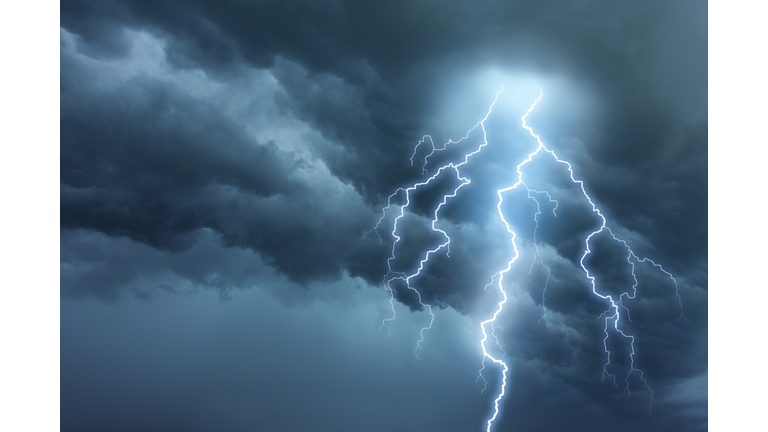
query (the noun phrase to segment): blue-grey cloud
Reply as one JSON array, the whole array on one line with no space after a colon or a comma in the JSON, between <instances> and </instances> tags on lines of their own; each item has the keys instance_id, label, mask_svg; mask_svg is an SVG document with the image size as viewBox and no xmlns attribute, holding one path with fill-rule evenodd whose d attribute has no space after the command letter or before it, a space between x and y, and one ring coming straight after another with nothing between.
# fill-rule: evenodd
<instances>
[{"instance_id":1,"label":"blue-grey cloud","mask_svg":"<svg viewBox=\"0 0 768 432\"><path fill-rule=\"evenodd\" d=\"M585 239L601 222L561 164L542 156L523 169L529 186L557 196L557 216L544 207L533 241L535 202L523 192L510 193L502 209L518 235L519 261L505 279L511 296L496 333L512 365L509 391L498 430L705 430L706 420L707 339L707 7L695 2L475 2L223 1L156 2L67 0L61 3L60 160L63 430L245 430L279 428L286 430L464 430L480 426L491 397L462 374L478 366L477 326L499 302L497 290L483 288L513 254L510 238L496 211L496 190L516 181L516 165L536 144L519 120L537 94L531 78L543 85L546 95L528 121L548 146L569 162L615 233L676 276L677 285L649 264L637 264L637 297L622 301L632 316L621 327L636 336L637 361L657 394L652 417L648 415L648 395L641 391L625 392L602 379L605 301L594 295L580 265ZM436 144L459 138L483 116L506 75L506 90L487 122L488 147L461 170L472 181L442 209L439 227L451 236L451 253L435 255L414 283L439 315L423 346L431 372L368 340L391 311L382 283L394 240L390 233L397 206L387 213L378 232L371 232L392 191L419 180L427 146L417 150L413 167L408 161L422 135L431 133ZM393 271L414 272L425 250L443 239L430 229L434 206L458 181L448 173L415 193L402 224ZM601 234L587 263L594 270L598 292L618 295L634 283L622 249ZM396 291L392 341L408 353L427 316L411 291ZM246 299L259 319L200 317L174 310L174 302L199 301L197 313ZM433 157L425 167L431 172L483 142L476 132L465 141ZM196 342L182 340L168 350L168 338L196 338L217 322L226 329ZM629 356L617 355L609 371L625 375ZM152 309L152 335L137 317ZM437 376L447 376L444 386L418 384ZM246 326L274 326L284 326L255 334ZM269 347L281 347L291 354L283 358ZM551 274L534 258L536 247ZM308 331L315 319L325 331ZM403 367L375 373L393 362ZM687 319L680 320L679 293ZM303 363L313 367L294 376Z\"/></svg>"}]
</instances>

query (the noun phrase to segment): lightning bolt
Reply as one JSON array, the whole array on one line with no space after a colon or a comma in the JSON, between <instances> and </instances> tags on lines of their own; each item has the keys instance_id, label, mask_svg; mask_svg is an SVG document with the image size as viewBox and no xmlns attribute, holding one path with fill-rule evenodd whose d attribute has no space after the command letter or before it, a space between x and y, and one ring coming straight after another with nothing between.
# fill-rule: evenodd
<instances>
[{"instance_id":1,"label":"lightning bolt","mask_svg":"<svg viewBox=\"0 0 768 432\"><path fill-rule=\"evenodd\" d=\"M410 159L412 167L419 146L429 140L432 148L431 152L426 155L422 167L422 174L427 175L427 165L430 157L439 151L443 151L451 144L458 144L467 139L471 133L479 127L482 129L483 141L474 151L465 154L462 162L456 164L452 162L439 167L435 173L424 181L415 183L407 188L399 188L388 197L387 204L382 210L382 215L373 229L365 233L364 236L375 231L381 243L381 237L378 230L392 204L392 200L400 193L405 193L405 204L400 207L400 212L394 220L391 234L394 239L391 254L387 261L388 270L384 277L384 285L389 292L392 316L382 321L382 329L386 329L391 336L391 332L386 324L396 318L394 303L395 290L392 286L392 282L399 280L405 282L407 288L415 293L422 308L427 308L431 317L429 325L421 329L420 334L414 353L418 359L418 352L424 339L424 332L430 330L435 318L431 305L424 303L420 292L410 282L420 274L430 257L444 249L446 250L446 256L450 256L450 236L443 230L439 229L436 225L439 221L439 212L447 203L450 198L454 198L460 189L472 181L461 175L460 168L468 162L470 157L478 153L488 144L485 123L504 89L502 85L502 89L498 91L485 116L472 127L462 138L457 141L450 139L440 148L435 147L433 139L428 135L424 135L416 146ZM405 213L411 202L411 193L429 184L445 171L452 171L459 182L458 186L450 193L444 195L442 200L434 211L434 217L431 222L432 230L442 235L445 241L433 249L428 250L420 261L417 270L410 274L393 270L392 266L396 258L396 249L402 238L398 234L398 222L404 217Z\"/></svg>"},{"instance_id":2,"label":"lightning bolt","mask_svg":"<svg viewBox=\"0 0 768 432\"><path fill-rule=\"evenodd\" d=\"M527 197L536 203L533 237L534 254L529 271L529 276L537 260L547 270L547 276L542 293L542 305L544 310L541 320L548 326L546 311L546 292L552 269L545 264L537 243L537 234L541 212L541 197L545 196L550 203L554 203L553 214L557 218L558 202L547 192L529 188L523 180L522 168L540 154L548 154L558 163L566 166L572 182L577 185L600 221L600 226L584 239L584 250L579 263L591 286L593 295L609 302L610 306L598 319L604 319L604 351L606 355L602 378L610 377L618 389L615 375L608 372L611 361L611 353L608 348L609 326L630 343L630 369L625 378L624 390L629 394L629 379L632 373L637 373L650 395L649 413L653 403L653 392L646 379L643 371L635 367L635 337L626 333L620 326L624 310L627 320L631 321L629 310L622 302L626 299L635 299L638 283L635 271L635 263L649 263L668 276L673 281L680 308L679 321L685 318L677 280L659 264L647 258L638 257L625 241L617 237L607 225L606 219L587 192L583 181L576 179L572 165L568 161L560 159L555 152L547 148L536 133L527 124L526 120L543 96L543 89L537 85L539 95L522 117L522 126L536 139L537 147L516 166L517 181L510 186L497 190L497 212L511 238L514 255L503 269L494 274L484 290L493 285L497 285L501 298L492 316L480 323L482 337L480 344L483 353L482 364L476 381L483 380L484 386L482 393L487 389L487 382L483 376L487 360L501 367L502 377L500 389L493 403L494 410L487 422L486 432L490 432L494 421L498 418L501 402L506 394L508 365L501 359L489 353L486 346L490 333L501 352L506 355L495 333L496 328L502 328L496 322L508 299L504 286L504 278L520 255L516 240L517 236L506 219L502 210L505 194L522 186L527 192ZM428 175L427 166L430 158L450 145L458 144L467 139L478 127L482 129L483 141L476 149L464 155L463 161L457 164L449 163L442 166L431 176L406 188L399 188L389 196L380 218L372 230L366 232L364 236L374 232L382 242L379 229L397 196L403 194L405 202L393 222L391 234L395 240L387 263L388 270L383 279L384 285L389 292L392 316L382 321L382 329L386 328L391 336L387 323L397 318L394 303L395 290L392 286L392 282L399 280L415 293L422 308L427 308L431 317L429 325L422 328L414 352L417 357L423 341L425 331L431 329L435 317L431 305L424 303L420 292L412 284L412 280L420 275L431 257L444 249L446 256L450 256L450 238L447 233L437 227L440 210L471 180L461 175L460 168L468 162L470 157L478 153L488 144L485 123L504 89L504 87L497 93L484 118L478 122L458 141L449 140L440 147L436 146L431 136L425 134L416 145L410 159L412 167L420 145L427 145L431 147L421 167L422 175ZM409 274L393 270L393 264L397 258L396 251L402 238L398 233L398 222L404 217L406 210L410 205L412 193L433 181L444 172L452 172L459 182L458 186L445 195L434 211L431 227L433 231L443 236L444 242L426 252L414 272ZM595 278L585 264L585 260L591 252L590 243L595 236L604 232L609 233L612 239L625 247L634 283L630 290L623 292L616 300L611 294L599 294Z\"/></svg>"},{"instance_id":3,"label":"lightning bolt","mask_svg":"<svg viewBox=\"0 0 768 432\"><path fill-rule=\"evenodd\" d=\"M510 234L514 252L514 256L505 269L500 272L498 286L503 298L493 316L481 324L483 335L481 344L484 356L503 367L501 390L494 402L494 413L487 421L487 432L490 432L493 421L497 418L499 411L499 403L505 394L507 365L502 361L493 357L486 350L485 343L487 339L486 324L493 324L502 310L507 297L502 285L504 274L508 272L519 256L519 252L515 241L516 235L511 229L501 209L504 193L511 191L522 185L527 190L528 196L537 202L537 210L535 216L534 242L535 250L533 265L538 257L548 272L547 283L552 270L545 265L536 244L536 231L538 227L538 217L541 213L539 201L530 193L545 194L549 200L556 203L553 213L556 217L557 202L547 192L532 190L523 182L522 167L533 160L538 153L548 153L559 163L566 165L572 182L579 185L581 191L591 206L593 213L597 214L601 221L600 227L585 238L585 249L579 263L591 285L593 294L611 303L609 309L599 317L605 319L604 338L603 342L607 360L603 369L603 379L610 375L616 385L615 375L609 374L608 369L611 354L607 344L609 336L608 327L610 321L615 331L630 342L630 369L625 378L625 390L629 395L629 378L632 373L637 373L650 394L650 412L653 402L653 391L648 384L642 370L635 368L635 338L618 327L622 316L619 305L627 312L627 319L631 320L628 308L621 303L623 298L633 299L636 295L638 282L636 277L634 261L650 263L668 276L673 281L680 306L680 319L686 318L682 309L682 301L676 279L660 265L647 258L639 258L625 241L617 238L607 225L607 221L586 191L583 181L575 179L572 165L567 161L561 159L543 144L540 137L526 123L527 117L534 109L543 96L543 90L537 85L540 94L522 118L522 126L536 139L538 146L517 167L518 180L512 186L498 190L499 201L497 207L500 218ZM612 296L598 293L595 278L583 262L590 253L590 239L604 231L609 232L613 240L622 244L627 249L627 260L631 267L631 272L634 282L631 291L622 293L617 301ZM544 299L547 284L546 281L542 299ZM546 324L546 307L543 318ZM481 373L485 366L484 362Z\"/></svg>"},{"instance_id":4,"label":"lightning bolt","mask_svg":"<svg viewBox=\"0 0 768 432\"><path fill-rule=\"evenodd\" d=\"M603 381L607 375L611 377L616 387L618 387L615 375L607 372L607 369L610 364L610 352L607 347L608 331L609 320L613 320L614 330L626 338L630 340L631 353L630 354L630 369L625 378L625 385L624 389L629 395L629 377L633 372L637 372L650 394L651 401L649 411L652 409L653 399L653 390L649 387L642 371L634 367L634 358L635 354L634 345L634 337L626 334L618 328L618 324L620 317L617 305L622 307L626 311L627 319L631 321L629 310L622 302L622 298L634 299L636 297L638 281L635 272L635 262L642 263L648 262L665 274L671 279L675 286L675 291L680 307L680 314L678 318L678 322L683 319L688 320L683 311L682 299L679 293L679 288L676 280L672 274L665 270L662 266L647 258L639 258L625 241L617 237L607 226L605 229L611 236L613 240L623 245L627 251L627 261L630 265L631 269L631 273L634 283L631 289L633 293L625 292L621 294L617 303L609 296L611 303L611 308L601 315L606 317L604 331L605 335L604 342L604 348L606 353L607 361L604 365L603 372ZM615 312L609 315L610 311Z\"/></svg>"}]
</instances>

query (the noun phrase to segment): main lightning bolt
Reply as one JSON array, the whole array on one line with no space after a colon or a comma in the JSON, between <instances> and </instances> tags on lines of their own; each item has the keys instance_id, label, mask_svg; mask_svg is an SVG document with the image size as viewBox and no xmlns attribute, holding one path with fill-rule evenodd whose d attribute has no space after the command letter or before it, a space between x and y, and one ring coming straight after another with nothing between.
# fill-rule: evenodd
<instances>
[{"instance_id":1,"label":"main lightning bolt","mask_svg":"<svg viewBox=\"0 0 768 432\"><path fill-rule=\"evenodd\" d=\"M591 285L593 294L610 302L610 308L598 318L605 317L605 337L603 341L607 360L603 369L603 379L607 376L612 376L615 385L615 376L606 371L610 363L610 351L607 346L609 322L612 322L615 331L630 341L630 369L625 378L625 391L629 392L629 377L634 372L638 373L650 395L652 408L653 392L646 380L643 372L635 367L635 338L618 328L622 316L619 305L627 312L627 319L631 320L629 316L629 309L621 303L623 298L634 299L636 294L637 282L634 262L649 262L668 276L673 281L680 306L680 315L678 321L684 318L687 320L682 310L682 303L676 279L660 265L647 258L639 258L625 241L617 238L607 225L607 221L586 191L583 181L575 179L572 164L559 158L554 152L545 146L538 135L527 125L526 120L543 96L543 90L537 85L540 94L522 118L522 126L536 139L538 146L517 167L518 181L511 186L496 191L499 198L497 209L500 217L510 235L515 255L509 262L506 268L500 271L498 286L503 298L493 316L480 324L483 335L481 342L484 357L502 366L502 384L500 392L494 402L494 413L487 421L487 432L490 432L493 421L497 418L499 411L499 404L505 394L507 365L503 361L492 356L486 350L485 343L488 338L485 326L489 324L493 326L507 299L507 295L503 288L503 278L520 255L515 240L517 235L511 229L501 209L504 193L511 191L522 185L527 190L528 196L537 202L537 211L535 215L534 241L535 251L533 265L538 257L548 272L547 282L551 273L550 268L545 265L536 244L536 231L538 227L538 217L541 213L538 200L530 194L545 194L549 200L556 203L553 212L556 216L557 201L553 200L548 192L532 190L523 182L522 168L539 153L549 153L556 162L566 165L572 182L579 186L584 196L592 207L592 211L599 216L601 223L598 229L589 234L585 240L585 250L579 262ZM590 253L590 239L604 231L609 232L613 240L622 244L627 249L627 260L631 267L631 273L634 280L631 295L627 292L622 293L617 301L613 296L598 293L595 278L583 262ZM546 321L546 310L542 319ZM547 283L545 282L543 300ZM482 371L485 366L484 361Z\"/></svg>"}]
</instances>

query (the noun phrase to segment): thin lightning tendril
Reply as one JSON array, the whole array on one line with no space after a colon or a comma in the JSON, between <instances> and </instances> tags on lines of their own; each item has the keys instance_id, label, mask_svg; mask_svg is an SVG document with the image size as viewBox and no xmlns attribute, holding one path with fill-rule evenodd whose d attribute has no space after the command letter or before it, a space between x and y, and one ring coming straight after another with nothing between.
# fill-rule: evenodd
<instances>
[{"instance_id":1,"label":"thin lightning tendril","mask_svg":"<svg viewBox=\"0 0 768 432\"><path fill-rule=\"evenodd\" d=\"M535 226L533 234L533 243L535 250L534 256L529 269L529 276L530 276L537 258L541 261L541 265L547 270L547 276L542 293L542 300L543 316L539 319L539 323L543 320L546 326L548 326L548 321L546 317L546 311L545 300L546 292L551 274L551 269L544 262L543 258L540 253L536 239L537 232L539 224L538 217L541 213L540 203L536 197L531 195L531 191L537 194L545 194L550 202L554 202L555 206L552 210L554 216L557 217L556 210L559 204L557 200L552 199L549 193L545 191L539 191L531 189L526 185L522 184L526 187L528 197L534 200L537 206L537 210L534 216Z\"/></svg>"}]
</instances>

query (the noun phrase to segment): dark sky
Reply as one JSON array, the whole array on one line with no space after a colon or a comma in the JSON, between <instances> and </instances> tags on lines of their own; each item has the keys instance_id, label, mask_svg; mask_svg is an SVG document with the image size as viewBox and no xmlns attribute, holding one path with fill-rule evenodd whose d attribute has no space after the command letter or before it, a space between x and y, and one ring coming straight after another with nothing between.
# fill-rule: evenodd
<instances>
[{"instance_id":1,"label":"dark sky","mask_svg":"<svg viewBox=\"0 0 768 432\"><path fill-rule=\"evenodd\" d=\"M697 1L408 1L345 1L62 1L60 5L60 403L62 431L482 431L499 387L499 369L487 365L488 391L475 381L482 362L480 323L494 313L499 291L482 289L515 253L496 210L497 190L517 181L516 167L537 144L519 121L543 87L544 97L527 121L550 149L569 162L615 234L676 277L684 318L670 278L649 264L636 263L637 296L623 302L632 315L621 328L635 337L635 364L653 391L653 401L635 372L624 389L630 349L613 331L608 343L619 385L603 377L604 300L594 295L580 264L585 239L600 223L562 165L542 156L524 168L527 184L559 200L556 218L543 199L535 243L551 272L544 301L545 268L533 259L536 203L519 190L505 195L504 214L517 233L520 257L504 279L509 298L496 331L511 374L494 431L706 431L708 390L708 4ZM483 117L501 86L505 86L486 124L488 146L461 169L471 181L441 212L441 226L452 238L450 256L438 252L412 284L436 313L416 359L414 352L421 328L431 320L414 295L399 286L390 336L379 326L392 312L383 280L394 238L389 234L396 210L386 213L380 240L371 233L391 192L425 179L420 169L427 147L419 147L413 167L409 160L419 139L429 133L437 144L459 139ZM401 222L394 271L414 272L424 252L443 241L429 226L436 205L457 182L442 175L433 186L419 189ZM617 296L634 285L625 252L604 233L595 237L589 258L600 292ZM478 128L463 142L429 160L429 174L483 142Z\"/></svg>"}]
</instances>

